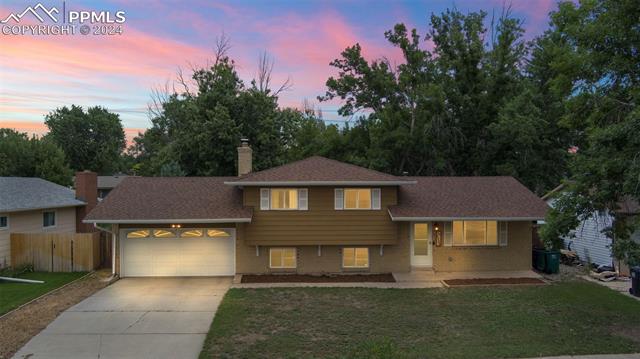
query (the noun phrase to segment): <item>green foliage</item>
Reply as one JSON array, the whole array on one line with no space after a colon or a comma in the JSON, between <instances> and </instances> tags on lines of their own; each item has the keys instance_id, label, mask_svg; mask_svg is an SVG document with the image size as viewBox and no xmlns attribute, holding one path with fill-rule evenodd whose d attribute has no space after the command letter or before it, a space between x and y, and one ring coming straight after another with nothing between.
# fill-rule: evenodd
<instances>
[{"instance_id":1,"label":"green foliage","mask_svg":"<svg viewBox=\"0 0 640 359\"><path fill-rule=\"evenodd\" d=\"M287 152L293 141L293 132L299 130L298 122L302 120L302 115L299 111L277 109L277 94L272 94L269 89L259 88L254 81L249 88L240 80L236 72L234 63L221 52L214 64L209 68L195 71L192 77L197 89L196 94L186 91L182 94L173 93L161 102L161 108L152 120L152 128L136 138L134 147L130 150L138 155L140 175L157 175L170 168L179 167L182 174L193 176L236 175L236 162L235 153L241 137L248 138L254 151L253 167L256 171L282 164L291 157Z\"/></svg>"},{"instance_id":2,"label":"green foliage","mask_svg":"<svg viewBox=\"0 0 640 359\"><path fill-rule=\"evenodd\" d=\"M614 240L613 253L620 258L637 263L637 245L628 240L629 234L638 228L637 222L628 222L617 206L624 200L640 200L640 112L637 107L640 91L640 68L638 64L638 50L640 46L640 34L637 29L640 12L640 2L632 0L610 0L588 1L584 0L577 5L571 2L559 3L559 10L551 14L551 28L538 43L541 53L554 55L543 57L552 71L547 79L550 92L561 93L565 110L561 118L562 125L569 127L574 135L574 143L580 149L570 162L571 185L566 188L566 196L571 199L549 214L548 223L555 228L546 230L551 238L556 233L567 233L576 224L568 217L587 218L602 213L608 213L615 217L615 226L606 233Z\"/></svg>"},{"instance_id":3,"label":"green foliage","mask_svg":"<svg viewBox=\"0 0 640 359\"><path fill-rule=\"evenodd\" d=\"M45 136L63 149L72 169L76 171L89 170L104 174L111 174L121 169L121 155L125 147L125 134L118 114L110 113L107 109L97 106L88 108L86 112L81 107L73 105L69 108L65 106L53 111L46 116L45 122L50 132Z\"/></svg>"},{"instance_id":4,"label":"green foliage","mask_svg":"<svg viewBox=\"0 0 640 359\"><path fill-rule=\"evenodd\" d=\"M71 184L73 174L66 161L63 151L55 144L46 138L41 139L34 137L29 138L26 133L20 133L10 129L0 128L0 176L29 177L39 177L61 185L67 186Z\"/></svg>"},{"instance_id":5,"label":"green foliage","mask_svg":"<svg viewBox=\"0 0 640 359\"><path fill-rule=\"evenodd\" d=\"M356 130L362 139L358 157L366 166L397 174L406 172L413 175L513 175L539 194L557 185L564 173L567 141L557 123L560 115L550 116L546 109L553 98L545 97L539 85L533 80L525 63L528 48L522 39L523 31L521 21L514 18L506 11L492 23L491 40L486 41L490 31L484 26L485 12L464 14L457 10L447 10L442 15L431 15L431 29L425 38L433 42L433 50L422 49L420 37L415 29L409 32L402 23L384 34L388 41L403 52L404 63L394 67L385 60L366 61L358 44L348 48L330 64L338 69L339 77L327 80L327 93L318 99L326 101L338 98L344 101L339 114L351 116L364 109L369 115L361 118L355 126L345 131L345 137Z\"/></svg>"}]
</instances>

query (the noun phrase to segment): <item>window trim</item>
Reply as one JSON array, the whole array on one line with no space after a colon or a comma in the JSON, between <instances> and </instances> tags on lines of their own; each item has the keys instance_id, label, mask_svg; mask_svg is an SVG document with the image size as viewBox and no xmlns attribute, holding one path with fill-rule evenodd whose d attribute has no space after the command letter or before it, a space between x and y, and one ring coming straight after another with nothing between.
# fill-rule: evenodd
<instances>
[{"instance_id":1,"label":"window trim","mask_svg":"<svg viewBox=\"0 0 640 359\"><path fill-rule=\"evenodd\" d=\"M57 218L57 211L55 210L46 210L42 211L42 227L43 229L47 229L56 228L58 223ZM53 213L53 218L54 224L50 226L45 226L44 219L45 213Z\"/></svg>"},{"instance_id":2,"label":"window trim","mask_svg":"<svg viewBox=\"0 0 640 359\"><path fill-rule=\"evenodd\" d=\"M0 218L5 217L6 219L6 226L0 226L0 231L9 230L10 228L10 218L8 214L4 215L0 215Z\"/></svg>"},{"instance_id":3,"label":"window trim","mask_svg":"<svg viewBox=\"0 0 640 359\"><path fill-rule=\"evenodd\" d=\"M297 267L297 248L295 247L270 247L269 250L269 268L272 269L296 269ZM294 262L293 266L285 266L284 263L284 251L289 249L292 249L294 253ZM281 266L274 266L272 262L272 252L275 250L279 250L283 251L281 256L281 260L282 260Z\"/></svg>"},{"instance_id":4,"label":"window trim","mask_svg":"<svg viewBox=\"0 0 640 359\"><path fill-rule=\"evenodd\" d=\"M459 244L455 243L454 227L453 222L457 222L453 220L451 226L452 234L452 247L500 247L500 221L488 220L461 220L462 224L462 238L465 243ZM485 222L484 231L484 244L472 244L466 243L466 236L465 223L468 222ZM488 229L487 222L496 222L496 244L487 244L488 233Z\"/></svg>"},{"instance_id":5,"label":"window trim","mask_svg":"<svg viewBox=\"0 0 640 359\"><path fill-rule=\"evenodd\" d=\"M342 268L349 269L366 269L370 268L370 252L368 247L343 247L341 252L342 256L341 264ZM356 265L357 250L359 249L365 249L367 252L367 262L366 266L360 266ZM344 261L345 259L345 249L354 249L354 265L352 266L347 266Z\"/></svg>"},{"instance_id":6,"label":"window trim","mask_svg":"<svg viewBox=\"0 0 640 359\"><path fill-rule=\"evenodd\" d=\"M345 210L374 210L373 201L373 188L359 188L355 187L357 188L343 188L343 204L342 209ZM370 205L369 208L348 208L347 205L347 191L350 191L355 190L357 194L356 199L356 206L358 205L359 201L359 191L362 190L368 190L370 199L369 202Z\"/></svg>"}]
</instances>

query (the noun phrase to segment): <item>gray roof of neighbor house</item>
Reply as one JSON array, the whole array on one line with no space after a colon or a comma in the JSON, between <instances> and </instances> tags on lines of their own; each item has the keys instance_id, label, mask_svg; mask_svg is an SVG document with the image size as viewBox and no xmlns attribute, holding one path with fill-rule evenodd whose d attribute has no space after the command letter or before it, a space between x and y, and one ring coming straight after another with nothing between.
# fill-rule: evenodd
<instances>
[{"instance_id":1,"label":"gray roof of neighbor house","mask_svg":"<svg viewBox=\"0 0 640 359\"><path fill-rule=\"evenodd\" d=\"M526 220L534 220L543 219L548 208L546 203L539 198L522 184L512 177L408 177L417 181L417 185L400 186L398 204L389 208L389 213L394 221L419 220L481 219Z\"/></svg>"},{"instance_id":2,"label":"gray roof of neighbor house","mask_svg":"<svg viewBox=\"0 0 640 359\"><path fill-rule=\"evenodd\" d=\"M121 174L123 175L103 176L98 176L97 179L97 188L100 189L110 189L114 188L124 179L128 177L128 175L127 175Z\"/></svg>"},{"instance_id":3,"label":"gray roof of neighbor house","mask_svg":"<svg viewBox=\"0 0 640 359\"><path fill-rule=\"evenodd\" d=\"M0 177L0 212L9 212L40 209L68 207L85 205L86 203L75 198L75 192L68 188L45 180L40 178L24 177Z\"/></svg>"},{"instance_id":4,"label":"gray roof of neighbor house","mask_svg":"<svg viewBox=\"0 0 640 359\"><path fill-rule=\"evenodd\" d=\"M252 215L252 209L242 206L242 194L240 189L222 184L232 177L127 177L94 209L85 217L84 222L91 223L209 223L236 222L250 222Z\"/></svg>"},{"instance_id":5,"label":"gray roof of neighbor house","mask_svg":"<svg viewBox=\"0 0 640 359\"><path fill-rule=\"evenodd\" d=\"M384 173L358 166L318 156L313 156L306 159L261 171L251 173L225 181L225 184L241 186L264 185L304 185L308 186L327 185L377 185L381 186L390 185L412 184L416 181L404 177L400 177Z\"/></svg>"}]
</instances>

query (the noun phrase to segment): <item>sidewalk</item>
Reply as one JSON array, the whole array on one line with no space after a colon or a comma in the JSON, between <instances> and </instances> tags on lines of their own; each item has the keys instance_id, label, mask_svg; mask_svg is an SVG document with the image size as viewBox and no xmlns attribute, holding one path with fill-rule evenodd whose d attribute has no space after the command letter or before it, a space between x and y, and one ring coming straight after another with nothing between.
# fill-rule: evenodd
<instances>
[{"instance_id":1,"label":"sidewalk","mask_svg":"<svg viewBox=\"0 0 640 359\"><path fill-rule=\"evenodd\" d=\"M640 359L640 353L636 353L634 354L604 354L588 355L566 356L549 357L527 358L528 359Z\"/></svg>"}]
</instances>

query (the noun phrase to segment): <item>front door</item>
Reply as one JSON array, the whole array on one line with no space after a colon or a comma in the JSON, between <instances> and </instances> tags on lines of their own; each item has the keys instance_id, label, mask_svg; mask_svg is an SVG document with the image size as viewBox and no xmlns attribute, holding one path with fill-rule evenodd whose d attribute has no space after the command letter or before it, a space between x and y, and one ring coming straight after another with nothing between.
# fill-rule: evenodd
<instances>
[{"instance_id":1,"label":"front door","mask_svg":"<svg viewBox=\"0 0 640 359\"><path fill-rule=\"evenodd\" d=\"M430 227L430 223L412 223L411 234L411 264L414 266L423 266L427 267L432 266L432 244Z\"/></svg>"}]
</instances>

